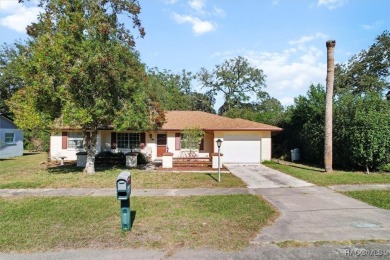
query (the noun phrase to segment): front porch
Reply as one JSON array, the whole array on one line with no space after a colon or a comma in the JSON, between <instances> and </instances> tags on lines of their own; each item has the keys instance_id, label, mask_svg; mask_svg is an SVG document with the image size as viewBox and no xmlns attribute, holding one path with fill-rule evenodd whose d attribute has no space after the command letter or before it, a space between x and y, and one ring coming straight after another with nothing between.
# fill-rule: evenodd
<instances>
[{"instance_id":1,"label":"front porch","mask_svg":"<svg viewBox=\"0 0 390 260\"><path fill-rule=\"evenodd\" d=\"M196 156L188 157L175 157L173 153L171 153L167 152L162 155L162 168L186 167L208 167L212 169L222 168L223 160L223 154L218 155L218 153L211 153L210 156L204 156L200 157Z\"/></svg>"},{"instance_id":2,"label":"front porch","mask_svg":"<svg viewBox=\"0 0 390 260\"><path fill-rule=\"evenodd\" d=\"M194 157L188 158L178 157L174 157L172 158L173 162L173 167L212 167L212 157Z\"/></svg>"}]
</instances>

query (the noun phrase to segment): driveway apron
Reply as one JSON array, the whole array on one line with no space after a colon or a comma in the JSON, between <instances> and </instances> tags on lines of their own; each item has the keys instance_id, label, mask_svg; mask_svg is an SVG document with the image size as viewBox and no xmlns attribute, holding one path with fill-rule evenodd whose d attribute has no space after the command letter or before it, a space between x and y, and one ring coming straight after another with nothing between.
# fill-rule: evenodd
<instances>
[{"instance_id":1,"label":"driveway apron","mask_svg":"<svg viewBox=\"0 0 390 260\"><path fill-rule=\"evenodd\" d=\"M318 241L376 240L390 240L390 211L374 207L365 203L343 195L331 189L314 185L261 165L229 164L225 166L234 174L246 182L251 192L262 196L280 210L280 216L274 224L263 229L251 243L258 244L265 244L292 240L313 242Z\"/></svg>"},{"instance_id":2,"label":"driveway apron","mask_svg":"<svg viewBox=\"0 0 390 260\"><path fill-rule=\"evenodd\" d=\"M260 164L223 164L230 172L243 180L247 184L248 188L252 189L259 188L277 188L298 187L302 187L313 186L313 184L298 179L280 172L272 169Z\"/></svg>"}]
</instances>

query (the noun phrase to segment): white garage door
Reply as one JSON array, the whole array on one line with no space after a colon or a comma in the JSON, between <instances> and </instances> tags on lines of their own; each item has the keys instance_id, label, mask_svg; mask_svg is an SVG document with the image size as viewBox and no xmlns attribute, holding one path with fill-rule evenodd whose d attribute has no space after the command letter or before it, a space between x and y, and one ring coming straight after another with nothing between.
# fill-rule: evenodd
<instances>
[{"instance_id":1,"label":"white garage door","mask_svg":"<svg viewBox=\"0 0 390 260\"><path fill-rule=\"evenodd\" d=\"M224 138L221 149L221 153L223 153L223 162L228 163L259 163L261 158L260 155L261 150L260 145L260 136L251 134L247 134L245 135L225 135Z\"/></svg>"}]
</instances>

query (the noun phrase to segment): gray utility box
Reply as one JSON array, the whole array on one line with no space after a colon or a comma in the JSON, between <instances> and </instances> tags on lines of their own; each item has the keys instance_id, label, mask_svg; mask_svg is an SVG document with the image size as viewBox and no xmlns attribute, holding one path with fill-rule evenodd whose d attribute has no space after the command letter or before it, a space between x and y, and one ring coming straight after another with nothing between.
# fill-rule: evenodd
<instances>
[{"instance_id":1,"label":"gray utility box","mask_svg":"<svg viewBox=\"0 0 390 260\"><path fill-rule=\"evenodd\" d=\"M116 183L117 193L117 199L120 200L128 200L131 193L131 173L127 171L123 171L118 175Z\"/></svg>"}]
</instances>

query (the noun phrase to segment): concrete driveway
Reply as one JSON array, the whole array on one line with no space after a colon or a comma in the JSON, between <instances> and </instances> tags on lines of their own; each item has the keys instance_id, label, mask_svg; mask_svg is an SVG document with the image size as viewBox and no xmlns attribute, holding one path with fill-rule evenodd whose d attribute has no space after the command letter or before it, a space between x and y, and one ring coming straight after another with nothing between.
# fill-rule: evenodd
<instances>
[{"instance_id":1,"label":"concrete driveway","mask_svg":"<svg viewBox=\"0 0 390 260\"><path fill-rule=\"evenodd\" d=\"M280 210L280 218L272 225L263 229L258 235L252 243L257 244L266 244L274 242L279 242L291 240L312 242L317 241L373 240L390 240L390 211L374 207L362 202L343 195L331 189L314 185L297 179L293 177L261 165L249 165L229 164L225 166L235 175L241 178L246 182L251 193L261 195Z\"/></svg>"},{"instance_id":2,"label":"concrete driveway","mask_svg":"<svg viewBox=\"0 0 390 260\"><path fill-rule=\"evenodd\" d=\"M225 167L232 173L243 180L247 184L248 188L252 189L261 188L279 188L298 187L302 187L313 186L313 184L307 182L282 173L276 170L267 167L261 164L224 164Z\"/></svg>"}]
</instances>

